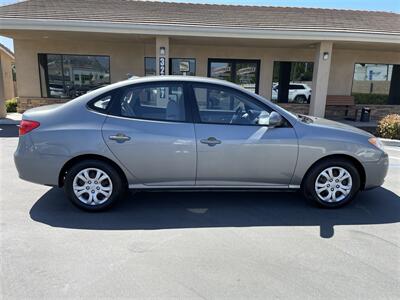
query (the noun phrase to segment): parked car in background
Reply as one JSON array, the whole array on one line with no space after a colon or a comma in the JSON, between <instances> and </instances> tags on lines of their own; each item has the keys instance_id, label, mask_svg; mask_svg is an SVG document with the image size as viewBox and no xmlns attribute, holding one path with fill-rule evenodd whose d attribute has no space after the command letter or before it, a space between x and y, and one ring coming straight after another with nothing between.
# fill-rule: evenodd
<instances>
[{"instance_id":1,"label":"parked car in background","mask_svg":"<svg viewBox=\"0 0 400 300\"><path fill-rule=\"evenodd\" d=\"M41 184L63 187L70 200L79 207L88 210L101 210L109 207L129 188L134 190L197 189L290 189L301 190L306 199L327 208L338 207L350 202L360 190L373 188L382 185L388 166L388 156L383 150L379 140L369 133L350 126L324 119L293 114L267 100L232 83L215 79L184 76L163 76L133 79L114 84L95 90L64 104L39 107L26 111L22 117L18 147L14 156L19 175L22 179Z\"/></svg>"},{"instance_id":2,"label":"parked car in background","mask_svg":"<svg viewBox=\"0 0 400 300\"><path fill-rule=\"evenodd\" d=\"M290 83L289 86L289 95L288 100L289 102L300 103L310 103L311 96L312 90L307 84L301 83ZM277 83L273 85L272 92L272 100L277 100L278 98L278 93L279 83L278 85Z\"/></svg>"}]
</instances>

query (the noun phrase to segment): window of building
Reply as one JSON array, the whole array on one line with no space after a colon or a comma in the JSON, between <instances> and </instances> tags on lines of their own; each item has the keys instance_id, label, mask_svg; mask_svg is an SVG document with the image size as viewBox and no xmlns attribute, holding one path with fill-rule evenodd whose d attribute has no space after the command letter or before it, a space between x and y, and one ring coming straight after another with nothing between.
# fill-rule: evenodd
<instances>
[{"instance_id":1,"label":"window of building","mask_svg":"<svg viewBox=\"0 0 400 300\"><path fill-rule=\"evenodd\" d=\"M193 89L198 107L201 122L208 123L242 125L258 125L260 118L264 120L266 125L269 113L266 108L257 103L248 96L228 88L211 85L194 85Z\"/></svg>"},{"instance_id":2,"label":"window of building","mask_svg":"<svg viewBox=\"0 0 400 300\"><path fill-rule=\"evenodd\" d=\"M313 72L313 62L298 62L274 61L273 72L272 100L276 102L285 103L309 103L311 99L311 91Z\"/></svg>"},{"instance_id":3,"label":"window of building","mask_svg":"<svg viewBox=\"0 0 400 300\"><path fill-rule=\"evenodd\" d=\"M154 57L146 57L144 58L145 68L145 76L155 76L156 74L156 58Z\"/></svg>"},{"instance_id":4,"label":"window of building","mask_svg":"<svg viewBox=\"0 0 400 300\"><path fill-rule=\"evenodd\" d=\"M185 121L185 109L184 102L183 85L172 83L164 83L163 83L132 87L128 87L123 90L119 108L117 114L126 117L142 119L173 121Z\"/></svg>"},{"instance_id":5,"label":"window of building","mask_svg":"<svg viewBox=\"0 0 400 300\"><path fill-rule=\"evenodd\" d=\"M400 104L399 96L394 96L400 94L398 86L400 85L400 65L384 64L356 63L354 69L352 91L352 95L354 96L356 104Z\"/></svg>"},{"instance_id":6,"label":"window of building","mask_svg":"<svg viewBox=\"0 0 400 300\"><path fill-rule=\"evenodd\" d=\"M195 76L196 74L196 61L195 59L183 58L171 58L170 61L170 75L182 75Z\"/></svg>"},{"instance_id":7,"label":"window of building","mask_svg":"<svg viewBox=\"0 0 400 300\"><path fill-rule=\"evenodd\" d=\"M208 64L208 77L216 78L236 83L246 89L255 93L258 93L259 85L259 78L260 60L249 60L227 59L209 59Z\"/></svg>"},{"instance_id":8,"label":"window of building","mask_svg":"<svg viewBox=\"0 0 400 300\"><path fill-rule=\"evenodd\" d=\"M110 60L109 56L66 55L60 54L39 54L39 66L41 85L42 97L61 98L74 98L100 86L110 84Z\"/></svg>"}]
</instances>

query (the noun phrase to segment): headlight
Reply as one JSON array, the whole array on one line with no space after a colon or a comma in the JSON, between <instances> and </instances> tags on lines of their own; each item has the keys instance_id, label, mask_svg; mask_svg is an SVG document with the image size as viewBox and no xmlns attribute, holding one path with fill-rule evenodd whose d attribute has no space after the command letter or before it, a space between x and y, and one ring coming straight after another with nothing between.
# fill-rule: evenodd
<instances>
[{"instance_id":1,"label":"headlight","mask_svg":"<svg viewBox=\"0 0 400 300\"><path fill-rule=\"evenodd\" d=\"M384 149L383 144L379 138L375 137L372 137L368 139L369 143L373 144L376 147L381 150L383 150Z\"/></svg>"}]
</instances>

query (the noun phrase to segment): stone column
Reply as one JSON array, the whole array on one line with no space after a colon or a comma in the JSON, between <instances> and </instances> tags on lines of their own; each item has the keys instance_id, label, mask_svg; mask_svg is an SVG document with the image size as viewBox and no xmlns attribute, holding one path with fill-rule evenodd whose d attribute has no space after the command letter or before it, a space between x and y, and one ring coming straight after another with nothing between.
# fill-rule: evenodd
<instances>
[{"instance_id":1,"label":"stone column","mask_svg":"<svg viewBox=\"0 0 400 300\"><path fill-rule=\"evenodd\" d=\"M157 75L169 75L169 37L167 36L157 36L156 39L156 65Z\"/></svg>"},{"instance_id":2,"label":"stone column","mask_svg":"<svg viewBox=\"0 0 400 300\"><path fill-rule=\"evenodd\" d=\"M330 68L331 65L332 49L333 42L323 41L318 44L315 53L314 64L311 101L309 112L310 115L320 117L324 117L325 115L326 100L328 88Z\"/></svg>"},{"instance_id":3,"label":"stone column","mask_svg":"<svg viewBox=\"0 0 400 300\"><path fill-rule=\"evenodd\" d=\"M5 97L5 93L4 78L1 59L1 53L0 55L0 118L5 118L7 113L6 114Z\"/></svg>"}]
</instances>

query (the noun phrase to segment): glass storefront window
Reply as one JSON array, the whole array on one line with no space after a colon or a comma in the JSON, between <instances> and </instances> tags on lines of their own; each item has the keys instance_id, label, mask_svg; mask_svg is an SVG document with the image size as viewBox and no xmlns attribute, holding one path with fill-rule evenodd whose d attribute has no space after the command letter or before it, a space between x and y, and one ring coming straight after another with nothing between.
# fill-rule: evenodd
<instances>
[{"instance_id":1,"label":"glass storefront window","mask_svg":"<svg viewBox=\"0 0 400 300\"><path fill-rule=\"evenodd\" d=\"M273 68L273 81L271 97L273 101L281 103L310 103L311 99L311 91L313 72L313 62L298 62L276 61L275 60Z\"/></svg>"},{"instance_id":2,"label":"glass storefront window","mask_svg":"<svg viewBox=\"0 0 400 300\"><path fill-rule=\"evenodd\" d=\"M252 92L258 93L259 77L259 66L260 64L258 60L240 60L232 59L234 60L218 59L209 59L209 77L215 78L232 82L237 84Z\"/></svg>"},{"instance_id":3,"label":"glass storefront window","mask_svg":"<svg viewBox=\"0 0 400 300\"><path fill-rule=\"evenodd\" d=\"M195 59L183 58L171 58L170 61L170 75L182 75L195 76L196 74L196 61Z\"/></svg>"},{"instance_id":4,"label":"glass storefront window","mask_svg":"<svg viewBox=\"0 0 400 300\"><path fill-rule=\"evenodd\" d=\"M382 64L356 63L354 69L352 91L352 95L354 96L356 104L388 104L392 85L393 93L395 89L396 84L392 84L392 77L394 78L393 73L400 72L400 65ZM397 104L396 102L391 104ZM400 83L397 83L398 86Z\"/></svg>"},{"instance_id":5,"label":"glass storefront window","mask_svg":"<svg viewBox=\"0 0 400 300\"><path fill-rule=\"evenodd\" d=\"M145 57L144 61L145 65L145 76L155 76L156 74L156 58L154 57Z\"/></svg>"},{"instance_id":6,"label":"glass storefront window","mask_svg":"<svg viewBox=\"0 0 400 300\"><path fill-rule=\"evenodd\" d=\"M97 56L75 55L45 54L39 54L39 63L42 97L61 98L74 98L86 93L89 91L105 85L110 84L110 60L109 56Z\"/></svg>"}]
</instances>

